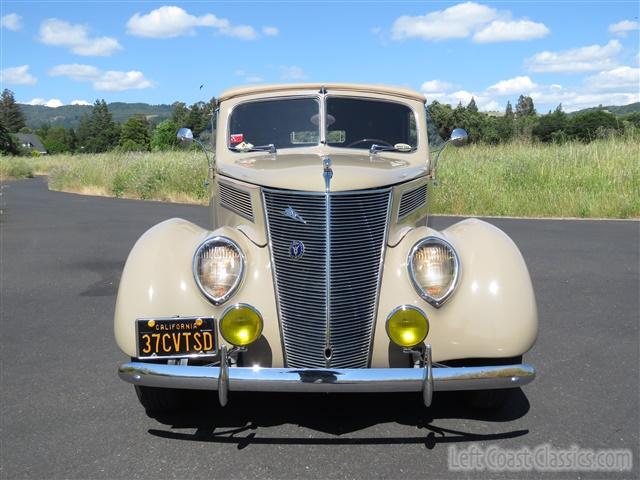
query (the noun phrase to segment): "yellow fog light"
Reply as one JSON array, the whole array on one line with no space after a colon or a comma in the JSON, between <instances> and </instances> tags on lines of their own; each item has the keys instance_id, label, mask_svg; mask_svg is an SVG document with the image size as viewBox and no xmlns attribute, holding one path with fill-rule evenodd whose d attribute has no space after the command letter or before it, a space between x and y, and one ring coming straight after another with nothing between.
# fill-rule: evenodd
<instances>
[{"instance_id":1,"label":"yellow fog light","mask_svg":"<svg viewBox=\"0 0 640 480\"><path fill-rule=\"evenodd\" d=\"M257 310L250 306L245 304L236 304L227 309L223 314L220 321L220 333L226 341L235 346L246 346L258 339L262 332L263 326L263 320Z\"/></svg>"},{"instance_id":2,"label":"yellow fog light","mask_svg":"<svg viewBox=\"0 0 640 480\"><path fill-rule=\"evenodd\" d=\"M387 333L390 339L396 344L406 348L415 346L423 342L429 331L429 324L426 315L419 309L410 305L405 305L395 309L388 317L386 325Z\"/></svg>"}]
</instances>

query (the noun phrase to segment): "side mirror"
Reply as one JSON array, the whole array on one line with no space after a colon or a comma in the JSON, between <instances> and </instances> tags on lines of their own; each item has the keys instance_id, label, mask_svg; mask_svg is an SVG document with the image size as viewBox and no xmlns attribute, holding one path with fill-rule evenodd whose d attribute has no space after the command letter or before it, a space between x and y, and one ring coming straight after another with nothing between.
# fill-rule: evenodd
<instances>
[{"instance_id":1,"label":"side mirror","mask_svg":"<svg viewBox=\"0 0 640 480\"><path fill-rule=\"evenodd\" d=\"M455 128L452 132L449 140L454 146L458 147L463 145L467 142L468 138L468 133L464 129L460 128Z\"/></svg>"},{"instance_id":2,"label":"side mirror","mask_svg":"<svg viewBox=\"0 0 640 480\"><path fill-rule=\"evenodd\" d=\"M193 134L193 132L188 128L180 128L177 133L177 139L179 140L182 145L188 145L192 143L194 139Z\"/></svg>"}]
</instances>

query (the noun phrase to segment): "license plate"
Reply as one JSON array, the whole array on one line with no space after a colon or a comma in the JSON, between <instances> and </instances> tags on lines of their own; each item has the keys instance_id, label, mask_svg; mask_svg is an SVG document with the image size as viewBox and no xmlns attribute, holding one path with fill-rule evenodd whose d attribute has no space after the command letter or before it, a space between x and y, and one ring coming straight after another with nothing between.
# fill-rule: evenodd
<instances>
[{"instance_id":1,"label":"license plate","mask_svg":"<svg viewBox=\"0 0 640 480\"><path fill-rule=\"evenodd\" d=\"M179 357L215 354L217 350L214 319L209 317L195 317L191 318L137 319L138 345L139 358Z\"/></svg>"}]
</instances>

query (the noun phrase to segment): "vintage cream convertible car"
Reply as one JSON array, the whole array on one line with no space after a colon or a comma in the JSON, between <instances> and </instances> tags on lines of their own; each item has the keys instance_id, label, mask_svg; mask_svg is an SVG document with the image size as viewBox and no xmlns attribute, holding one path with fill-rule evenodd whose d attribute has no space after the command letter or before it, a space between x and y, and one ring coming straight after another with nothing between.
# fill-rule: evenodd
<instances>
[{"instance_id":1,"label":"vintage cream convertible car","mask_svg":"<svg viewBox=\"0 0 640 480\"><path fill-rule=\"evenodd\" d=\"M120 349L132 360L119 366L119 377L135 386L139 399L150 415L180 407L189 390L217 390L220 403L225 406L230 391L300 392L421 392L424 403L429 407L434 391L465 390L474 406L494 407L503 403L509 391L533 381L536 371L521 358L535 344L538 311L526 263L513 241L495 226L477 219L465 219L440 232L427 226L428 200L436 172L437 155L432 152L436 135L421 94L410 90L373 85L333 84L300 84L239 88L222 93L214 121L214 158L210 162L211 230L174 217L149 229L134 245L122 274L115 313L115 336ZM463 144L467 133L456 128L449 142ZM194 139L190 131L182 128L178 136L186 142Z\"/></svg>"}]
</instances>

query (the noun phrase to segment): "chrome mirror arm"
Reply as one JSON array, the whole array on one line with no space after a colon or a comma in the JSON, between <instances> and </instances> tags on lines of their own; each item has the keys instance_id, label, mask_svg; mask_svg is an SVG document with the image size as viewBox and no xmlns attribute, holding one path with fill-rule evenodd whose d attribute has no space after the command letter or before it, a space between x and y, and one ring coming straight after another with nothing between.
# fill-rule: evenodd
<instances>
[{"instance_id":1,"label":"chrome mirror arm","mask_svg":"<svg viewBox=\"0 0 640 480\"><path fill-rule=\"evenodd\" d=\"M213 162L206 145L198 139L194 138L193 133L190 128L180 128L176 135L181 144L187 146L194 142L202 149L207 159L208 167L208 178L213 179L215 172L215 155L213 158Z\"/></svg>"},{"instance_id":2,"label":"chrome mirror arm","mask_svg":"<svg viewBox=\"0 0 640 480\"><path fill-rule=\"evenodd\" d=\"M464 129L460 128L455 128L452 132L450 138L446 141L444 143L441 148L434 152L435 156L433 161L433 165L430 169L430 172L432 179L434 185L437 185L437 169L439 157L441 154L449 144L456 146L462 146L467 142L468 138L468 134Z\"/></svg>"}]
</instances>

